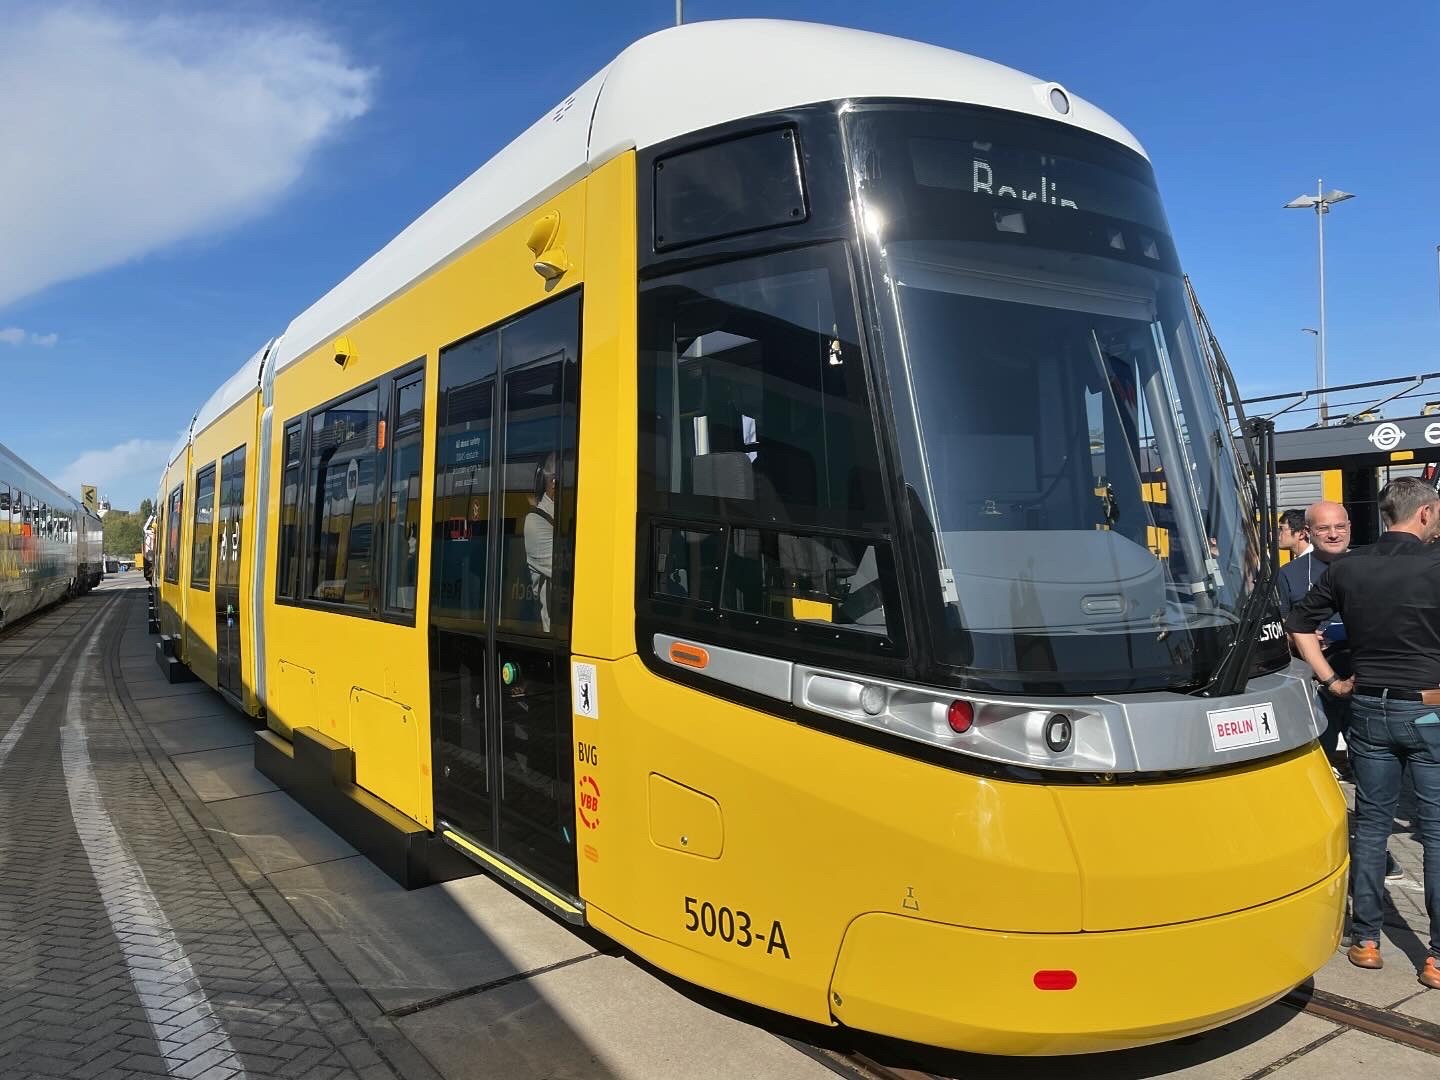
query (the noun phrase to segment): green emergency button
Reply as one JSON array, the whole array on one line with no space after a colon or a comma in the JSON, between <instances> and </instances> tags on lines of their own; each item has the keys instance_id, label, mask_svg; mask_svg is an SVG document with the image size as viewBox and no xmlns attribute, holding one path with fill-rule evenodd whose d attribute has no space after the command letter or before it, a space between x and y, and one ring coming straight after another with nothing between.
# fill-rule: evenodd
<instances>
[{"instance_id":1,"label":"green emergency button","mask_svg":"<svg viewBox=\"0 0 1440 1080\"><path fill-rule=\"evenodd\" d=\"M502 664L501 672L502 682L505 686L509 686L513 684L518 675L518 666L511 662L506 662Z\"/></svg>"}]
</instances>

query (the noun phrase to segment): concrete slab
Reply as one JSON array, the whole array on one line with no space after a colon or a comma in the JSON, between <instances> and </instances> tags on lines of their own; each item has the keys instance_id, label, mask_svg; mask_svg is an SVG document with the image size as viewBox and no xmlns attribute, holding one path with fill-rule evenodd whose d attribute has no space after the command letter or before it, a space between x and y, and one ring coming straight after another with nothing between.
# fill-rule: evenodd
<instances>
[{"instance_id":1,"label":"concrete slab","mask_svg":"<svg viewBox=\"0 0 1440 1080\"><path fill-rule=\"evenodd\" d=\"M266 874L355 856L359 853L280 790L245 797L229 799L214 805L212 810L261 871Z\"/></svg>"},{"instance_id":2,"label":"concrete slab","mask_svg":"<svg viewBox=\"0 0 1440 1080\"><path fill-rule=\"evenodd\" d=\"M1383 1076L1387 1080L1433 1080L1440 1071L1440 1059L1422 1051L1358 1032L1351 1031L1340 1036L1270 1074L1276 1080L1314 1080L1318 1078L1356 1076Z\"/></svg>"},{"instance_id":3,"label":"concrete slab","mask_svg":"<svg viewBox=\"0 0 1440 1080\"><path fill-rule=\"evenodd\" d=\"M271 881L384 1010L392 1010L586 955L592 947L563 926L484 875L407 892L362 856L271 874Z\"/></svg>"},{"instance_id":4,"label":"concrete slab","mask_svg":"<svg viewBox=\"0 0 1440 1080\"><path fill-rule=\"evenodd\" d=\"M1335 1031L1336 1025L1277 1004L1251 1016L1201 1035L1160 1045L1110 1053L1039 1059L989 1057L936 1052L909 1063L945 1076L963 1077L967 1080L1054 1080L1058 1077L1121 1080L1164 1077L1191 1080L1229 1080L1253 1075Z\"/></svg>"},{"instance_id":5,"label":"concrete slab","mask_svg":"<svg viewBox=\"0 0 1440 1080\"><path fill-rule=\"evenodd\" d=\"M210 687L199 681L170 684L162 679L153 685L138 682L130 685L132 697L138 705L147 700L212 694Z\"/></svg>"},{"instance_id":6,"label":"concrete slab","mask_svg":"<svg viewBox=\"0 0 1440 1080\"><path fill-rule=\"evenodd\" d=\"M622 958L604 955L403 1018L397 1024L448 1080L548 1080L552 1078L616 1078L620 1080L734 1080L833 1080L833 1072L765 1032L697 1004Z\"/></svg>"},{"instance_id":7,"label":"concrete slab","mask_svg":"<svg viewBox=\"0 0 1440 1080\"><path fill-rule=\"evenodd\" d=\"M253 744L228 748L210 750L174 756L172 760L200 799L206 802L212 802L277 790L276 786L254 768L254 755Z\"/></svg>"},{"instance_id":8,"label":"concrete slab","mask_svg":"<svg viewBox=\"0 0 1440 1080\"><path fill-rule=\"evenodd\" d=\"M170 684L168 680L155 664L152 656L142 660L130 661L124 670L124 678L128 687L134 690L152 690L158 687L171 685L195 687L196 683Z\"/></svg>"},{"instance_id":9,"label":"concrete slab","mask_svg":"<svg viewBox=\"0 0 1440 1080\"><path fill-rule=\"evenodd\" d=\"M1379 970L1360 969L1350 964L1343 950L1337 952L1315 977L1315 985L1319 989L1368 1004L1389 1007L1412 996L1418 990L1414 971L1419 964L1407 954L1415 951L1418 942L1413 933L1388 925L1383 930L1381 948L1386 966ZM1422 947L1419 954L1421 963L1424 955Z\"/></svg>"},{"instance_id":10,"label":"concrete slab","mask_svg":"<svg viewBox=\"0 0 1440 1080\"><path fill-rule=\"evenodd\" d=\"M173 721L152 725L152 731L166 752L173 756L206 750L246 745L254 746L254 726L239 714L232 712L224 714Z\"/></svg>"},{"instance_id":11,"label":"concrete slab","mask_svg":"<svg viewBox=\"0 0 1440 1080\"><path fill-rule=\"evenodd\" d=\"M236 711L223 699L212 692L178 699L155 699L136 702L136 710L144 721L152 725L162 724L170 721L196 719L202 717L222 715L236 715Z\"/></svg>"},{"instance_id":12,"label":"concrete slab","mask_svg":"<svg viewBox=\"0 0 1440 1080\"><path fill-rule=\"evenodd\" d=\"M1396 1011L1417 1018L1440 1024L1440 991L1425 989L1417 981L1415 985L1418 992L1414 997L1396 1006Z\"/></svg>"}]
</instances>

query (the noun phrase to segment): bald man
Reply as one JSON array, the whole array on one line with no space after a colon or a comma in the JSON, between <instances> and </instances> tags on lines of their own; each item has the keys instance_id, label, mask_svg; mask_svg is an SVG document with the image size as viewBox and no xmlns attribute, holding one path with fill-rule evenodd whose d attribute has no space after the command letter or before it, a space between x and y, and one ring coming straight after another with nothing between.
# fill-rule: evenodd
<instances>
[{"instance_id":1,"label":"bald man","mask_svg":"<svg viewBox=\"0 0 1440 1080\"><path fill-rule=\"evenodd\" d=\"M1348 550L1350 543L1350 521L1347 509L1340 503L1323 500L1309 506L1305 515L1305 522L1312 548L1309 552L1291 561L1281 568L1278 583L1279 598L1283 616L1307 594L1324 573L1329 564ZM1350 709L1349 701L1321 693L1319 697L1327 719L1327 729L1320 741L1334 767L1338 758L1338 738L1348 724ZM1340 617L1336 614L1317 632L1327 659L1338 670L1350 673L1349 647Z\"/></svg>"}]
</instances>

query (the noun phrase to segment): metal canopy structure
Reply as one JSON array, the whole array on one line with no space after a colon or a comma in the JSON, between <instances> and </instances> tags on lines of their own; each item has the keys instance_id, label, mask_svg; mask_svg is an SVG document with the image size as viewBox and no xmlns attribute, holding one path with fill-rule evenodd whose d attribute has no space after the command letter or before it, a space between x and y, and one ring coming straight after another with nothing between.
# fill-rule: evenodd
<instances>
[{"instance_id":1,"label":"metal canopy structure","mask_svg":"<svg viewBox=\"0 0 1440 1080\"><path fill-rule=\"evenodd\" d=\"M1249 398L1242 402L1248 414L1273 419L1277 426L1275 444L1277 467L1282 472L1367 467L1440 461L1440 371L1374 381ZM1318 420L1322 390L1328 401L1329 422L1322 425Z\"/></svg>"}]
</instances>

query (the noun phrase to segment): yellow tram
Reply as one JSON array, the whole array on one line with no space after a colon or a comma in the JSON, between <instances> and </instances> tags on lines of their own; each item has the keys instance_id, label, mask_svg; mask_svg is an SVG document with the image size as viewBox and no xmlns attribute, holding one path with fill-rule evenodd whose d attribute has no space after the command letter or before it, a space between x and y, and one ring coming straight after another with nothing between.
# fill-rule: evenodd
<instances>
[{"instance_id":1,"label":"yellow tram","mask_svg":"<svg viewBox=\"0 0 1440 1080\"><path fill-rule=\"evenodd\" d=\"M675 27L635 43L265 345L200 411L161 480L157 583L166 650L258 717L257 762L322 807L344 803L408 846L392 873L425 881L426 851L458 852L563 917L590 925L682 979L791 1015L972 1051L1032 1055L1118 1048L1194 1033L1264 1006L1316 971L1338 942L1346 880L1345 806L1315 740L1318 722L1271 614L1270 563L1145 155L1122 125L1059 85L933 46L817 25L742 20Z\"/></svg>"}]
</instances>

